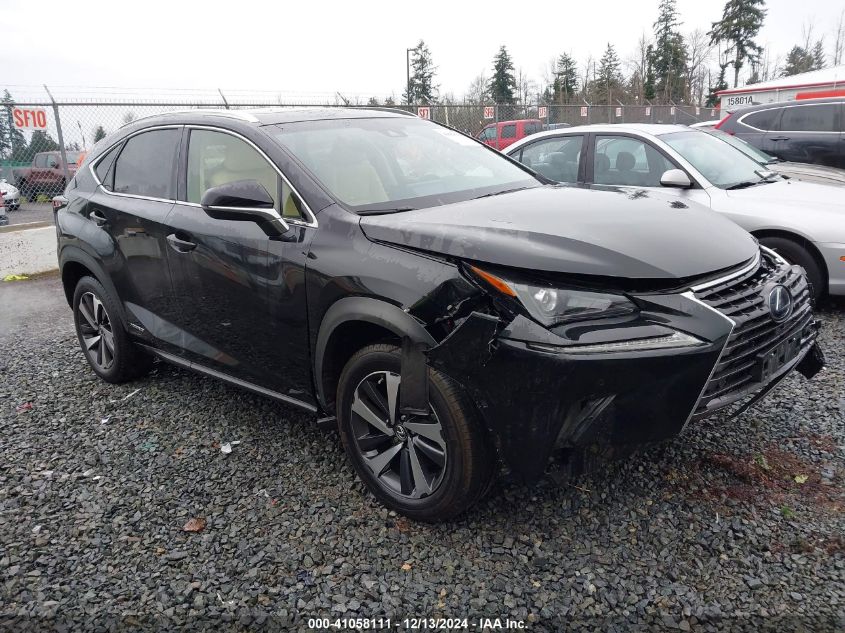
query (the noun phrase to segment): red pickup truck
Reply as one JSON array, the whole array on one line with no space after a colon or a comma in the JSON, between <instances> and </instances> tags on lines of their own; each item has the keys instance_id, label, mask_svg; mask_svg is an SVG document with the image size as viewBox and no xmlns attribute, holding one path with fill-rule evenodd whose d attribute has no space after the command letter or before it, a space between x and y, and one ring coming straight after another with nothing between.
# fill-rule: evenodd
<instances>
[{"instance_id":1,"label":"red pickup truck","mask_svg":"<svg viewBox=\"0 0 845 633\"><path fill-rule=\"evenodd\" d=\"M478 139L496 149L502 150L518 140L542 130L544 125L540 119L523 119L518 120L503 121L485 126L477 137Z\"/></svg>"},{"instance_id":2,"label":"red pickup truck","mask_svg":"<svg viewBox=\"0 0 845 633\"><path fill-rule=\"evenodd\" d=\"M17 187L20 189L21 195L33 202L39 194L52 195L63 193L66 185L66 178L60 151L55 151L36 153L29 167L17 169L13 171ZM66 155L68 163L68 177L72 178L77 170L81 152L67 151Z\"/></svg>"}]
</instances>

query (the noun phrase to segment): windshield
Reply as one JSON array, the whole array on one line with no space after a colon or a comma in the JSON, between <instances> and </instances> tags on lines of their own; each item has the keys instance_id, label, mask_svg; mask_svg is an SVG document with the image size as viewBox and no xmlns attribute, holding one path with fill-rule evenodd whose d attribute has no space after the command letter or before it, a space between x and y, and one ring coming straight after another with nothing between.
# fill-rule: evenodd
<instances>
[{"instance_id":1,"label":"windshield","mask_svg":"<svg viewBox=\"0 0 845 633\"><path fill-rule=\"evenodd\" d=\"M714 186L724 189L743 183L754 183L761 182L761 165L746 154L708 133L697 131L685 131L661 135L660 138L685 159Z\"/></svg>"},{"instance_id":2,"label":"windshield","mask_svg":"<svg viewBox=\"0 0 845 633\"><path fill-rule=\"evenodd\" d=\"M762 165L767 165L775 160L774 157L766 153L743 140L733 135L715 129L706 131L710 134L734 147L745 154L749 157Z\"/></svg>"},{"instance_id":3,"label":"windshield","mask_svg":"<svg viewBox=\"0 0 845 633\"><path fill-rule=\"evenodd\" d=\"M440 205L519 188L539 186L540 182L515 164L478 142L452 130L412 117L326 120L279 125L275 138L293 153L336 198L355 211L402 210Z\"/></svg>"}]
</instances>

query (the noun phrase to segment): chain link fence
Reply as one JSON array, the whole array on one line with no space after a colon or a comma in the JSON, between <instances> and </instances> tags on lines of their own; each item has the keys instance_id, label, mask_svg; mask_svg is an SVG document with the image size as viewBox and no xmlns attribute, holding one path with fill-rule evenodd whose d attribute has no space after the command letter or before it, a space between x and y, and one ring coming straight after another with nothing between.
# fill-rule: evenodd
<instances>
[{"instance_id":1,"label":"chain link fence","mask_svg":"<svg viewBox=\"0 0 845 633\"><path fill-rule=\"evenodd\" d=\"M215 108L305 107L321 104L282 105L273 101L248 103L194 102L114 101L94 102L48 101L17 103L7 99L0 103L0 177L7 182L0 184L8 208L14 210L23 202L48 202L51 196L63 191L66 182L72 177L94 143L123 126L141 118L173 111ZM652 105L532 105L439 104L435 105L401 105L396 107L449 126L477 138L490 124L523 119L533 119L532 132L553 127L601 123L666 123L691 124L716 118L718 110L693 106Z\"/></svg>"}]
</instances>

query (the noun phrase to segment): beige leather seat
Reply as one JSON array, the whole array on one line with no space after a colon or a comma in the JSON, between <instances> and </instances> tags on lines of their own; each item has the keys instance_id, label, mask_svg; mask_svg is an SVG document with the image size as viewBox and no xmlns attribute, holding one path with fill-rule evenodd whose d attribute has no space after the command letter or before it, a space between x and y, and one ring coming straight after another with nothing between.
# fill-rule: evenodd
<instances>
[{"instance_id":1,"label":"beige leather seat","mask_svg":"<svg viewBox=\"0 0 845 633\"><path fill-rule=\"evenodd\" d=\"M335 143L332 151L334 168L326 174L328 180L327 185L332 192L344 202L352 206L377 203L387 201L388 197L381 180L378 174L366 155L359 151L355 151L340 143Z\"/></svg>"},{"instance_id":2,"label":"beige leather seat","mask_svg":"<svg viewBox=\"0 0 845 633\"><path fill-rule=\"evenodd\" d=\"M270 166L253 148L241 141L235 139L227 145L224 159L222 165L210 174L208 181L203 184L205 189L241 180L256 180L263 186L274 200L278 209L277 173Z\"/></svg>"}]
</instances>

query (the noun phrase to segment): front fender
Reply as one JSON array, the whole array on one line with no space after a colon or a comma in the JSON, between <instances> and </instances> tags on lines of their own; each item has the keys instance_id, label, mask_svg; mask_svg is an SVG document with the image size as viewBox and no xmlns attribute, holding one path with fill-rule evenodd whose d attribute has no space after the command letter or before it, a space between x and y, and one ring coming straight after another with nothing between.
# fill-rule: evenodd
<instances>
[{"instance_id":1,"label":"front fender","mask_svg":"<svg viewBox=\"0 0 845 633\"><path fill-rule=\"evenodd\" d=\"M436 345L436 341L421 323L397 306L371 297L356 296L339 299L326 312L321 322L315 348L315 378L318 400L323 407L327 406L323 373L323 369L326 351L338 327L345 323L357 321L369 323L380 326L390 331L400 338L429 347Z\"/></svg>"}]
</instances>

